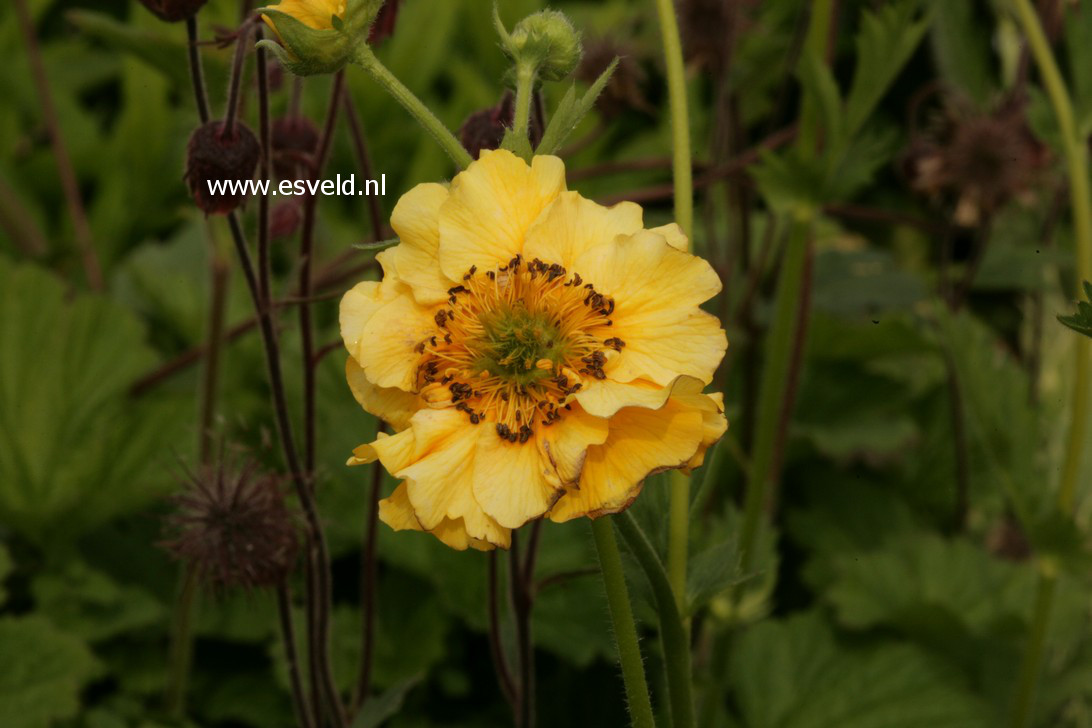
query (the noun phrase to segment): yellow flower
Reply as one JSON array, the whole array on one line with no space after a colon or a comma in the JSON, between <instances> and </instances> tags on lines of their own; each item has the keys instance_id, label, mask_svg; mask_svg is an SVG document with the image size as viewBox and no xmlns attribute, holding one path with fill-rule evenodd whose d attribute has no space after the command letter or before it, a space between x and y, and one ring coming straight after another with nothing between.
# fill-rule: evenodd
<instances>
[{"instance_id":1,"label":"yellow flower","mask_svg":"<svg viewBox=\"0 0 1092 728\"><path fill-rule=\"evenodd\" d=\"M720 394L703 394L728 344L717 319L698 307L722 288L716 273L704 260L685 252L686 240L677 225L644 230L641 207L629 202L606 208L565 189L564 164L557 157L537 156L530 166L508 151L486 151L448 186L423 183L401 197L390 222L402 242L379 255L384 280L360 282L342 299L340 318L350 388L363 408L388 422L396 433L355 449L350 465L378 460L403 483L381 504L380 519L395 529L427 530L455 549L509 547L510 530L545 515L556 521L620 512L636 498L646 475L673 468L694 469L727 427Z\"/></svg>"},{"instance_id":2,"label":"yellow flower","mask_svg":"<svg viewBox=\"0 0 1092 728\"><path fill-rule=\"evenodd\" d=\"M333 29L332 18L336 16L343 19L346 11L346 0L280 0L279 4L272 7L277 10L282 12L292 17L310 28L318 30ZM266 23L276 32L276 27L268 16L262 16Z\"/></svg>"}]
</instances>

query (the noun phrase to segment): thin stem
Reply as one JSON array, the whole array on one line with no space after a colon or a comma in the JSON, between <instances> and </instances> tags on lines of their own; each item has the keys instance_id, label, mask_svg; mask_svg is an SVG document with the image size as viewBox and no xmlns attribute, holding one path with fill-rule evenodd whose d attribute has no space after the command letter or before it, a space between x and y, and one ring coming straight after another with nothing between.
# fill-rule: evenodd
<instances>
[{"instance_id":1,"label":"thin stem","mask_svg":"<svg viewBox=\"0 0 1092 728\"><path fill-rule=\"evenodd\" d=\"M250 36L251 24L245 21L237 34L235 51L233 60L225 120L223 126L223 133L229 138L234 138L236 121L237 121L240 103L240 92L245 71L245 59L246 49Z\"/></svg>"},{"instance_id":2,"label":"thin stem","mask_svg":"<svg viewBox=\"0 0 1092 728\"><path fill-rule=\"evenodd\" d=\"M199 587L199 576L196 568L191 565L186 567L180 581L179 595L176 603L172 626L165 702L168 715L178 719L183 716L185 709L185 699L192 658L193 641L192 628L193 619Z\"/></svg>"},{"instance_id":3,"label":"thin stem","mask_svg":"<svg viewBox=\"0 0 1092 728\"><path fill-rule=\"evenodd\" d=\"M285 651L285 656L290 680L293 708L299 728L316 728L315 721L303 687L299 665L295 632L291 607L291 597L287 581L283 581L276 589L279 623Z\"/></svg>"},{"instance_id":4,"label":"thin stem","mask_svg":"<svg viewBox=\"0 0 1092 728\"><path fill-rule=\"evenodd\" d=\"M299 305L299 315L303 368L304 469L312 488L314 488L313 476L316 458L316 382L313 321L309 299L313 290L314 237L318 197L312 194L304 202L303 220L301 229L298 286L299 296L304 302ZM324 126L315 155L312 180L317 180L321 177L329 154L342 92L344 73L339 71L334 77Z\"/></svg>"},{"instance_id":5,"label":"thin stem","mask_svg":"<svg viewBox=\"0 0 1092 728\"><path fill-rule=\"evenodd\" d=\"M620 661L632 728L655 728L652 706L629 595L624 576L623 565L612 525L606 517L591 520L591 527L595 541Z\"/></svg>"},{"instance_id":6,"label":"thin stem","mask_svg":"<svg viewBox=\"0 0 1092 728\"><path fill-rule=\"evenodd\" d=\"M196 15L186 19L186 24L188 39L188 57L191 79L193 86L194 96L199 118L202 124L207 123L211 117L204 79L203 68L201 60Z\"/></svg>"},{"instance_id":7,"label":"thin stem","mask_svg":"<svg viewBox=\"0 0 1092 728\"><path fill-rule=\"evenodd\" d=\"M466 168L473 160L468 152L454 135L435 115L429 108L386 68L366 45L360 45L355 61L400 104L429 133L460 169Z\"/></svg>"},{"instance_id":8,"label":"thin stem","mask_svg":"<svg viewBox=\"0 0 1092 728\"><path fill-rule=\"evenodd\" d=\"M672 134L675 219L689 241L693 233L693 185L687 93L681 42L673 0L656 0L666 66ZM690 478L680 471L673 471L670 478L670 503L668 549L668 572L679 612L686 613L686 584L689 538Z\"/></svg>"},{"instance_id":9,"label":"thin stem","mask_svg":"<svg viewBox=\"0 0 1092 728\"><path fill-rule=\"evenodd\" d=\"M660 633L663 648L673 728L695 728L695 719L692 694L691 663L687 630L682 613L677 610L672 587L657 553L630 513L626 512L613 519L627 544L641 566L651 585L660 621Z\"/></svg>"},{"instance_id":10,"label":"thin stem","mask_svg":"<svg viewBox=\"0 0 1092 728\"><path fill-rule=\"evenodd\" d=\"M261 148L259 172L262 179L270 180L273 149L271 135L271 129L268 68L266 50L259 45L255 52L259 110L259 137ZM258 203L258 223L257 262L259 273L259 295L263 309L267 309L271 305L272 293L269 286L271 281L269 246L270 240L270 201L268 195L260 195ZM261 41L264 29L259 25L256 30L256 40Z\"/></svg>"},{"instance_id":11,"label":"thin stem","mask_svg":"<svg viewBox=\"0 0 1092 728\"><path fill-rule=\"evenodd\" d=\"M525 576L518 546L518 534L514 530L511 535L512 541L509 551L509 567L508 571L510 592L515 621L520 674L519 689L517 700L516 728L535 728L535 698L534 653L531 637L531 626L530 622L532 601L529 586Z\"/></svg>"},{"instance_id":12,"label":"thin stem","mask_svg":"<svg viewBox=\"0 0 1092 728\"><path fill-rule=\"evenodd\" d=\"M86 279L90 288L95 291L102 291L104 286L101 266L96 253L92 233L80 191L77 176L61 128L48 77L46 73L36 32L26 0L15 0L15 7L19 28L25 42L33 80L42 108L43 116L48 132L59 177L73 227Z\"/></svg>"},{"instance_id":13,"label":"thin stem","mask_svg":"<svg viewBox=\"0 0 1092 728\"><path fill-rule=\"evenodd\" d=\"M200 388L199 399L198 431L199 459L202 464L207 464L210 459L214 439L213 434L221 356L221 347L223 342L228 288L230 277L230 262L224 257L216 240L210 239L210 299L205 364Z\"/></svg>"},{"instance_id":14,"label":"thin stem","mask_svg":"<svg viewBox=\"0 0 1092 728\"><path fill-rule=\"evenodd\" d=\"M970 476L968 443L966 432L966 417L959 374L952 352L945 341L944 348L944 356L948 377L948 387L953 438L953 449L955 462L956 488L956 500L953 517L953 527L956 532L962 532L966 528L969 509Z\"/></svg>"},{"instance_id":15,"label":"thin stem","mask_svg":"<svg viewBox=\"0 0 1092 728\"><path fill-rule=\"evenodd\" d=\"M361 577L362 645L362 660L352 712L356 713L367 700L371 689L371 681L374 658L375 596L377 580L377 541L379 504L384 478L384 469L377 461L373 466L371 490L369 497L369 508L365 527ZM385 430L384 425L380 422L377 435Z\"/></svg>"},{"instance_id":16,"label":"thin stem","mask_svg":"<svg viewBox=\"0 0 1092 728\"><path fill-rule=\"evenodd\" d=\"M1066 161L1074 223L1078 286L1081 280L1092 280L1092 194L1089 189L1088 152L1085 141L1078 132L1070 97L1036 12L1028 0L1013 0L1018 17L1051 102L1061 133ZM1088 412L1090 342L1081 336L1076 343L1073 407L1058 498L1059 509L1067 516L1072 514L1080 467L1086 439ZM1057 577L1051 571L1040 574L1031 633L1023 661L1010 724L1019 728L1030 723L1040 668L1042 663Z\"/></svg>"},{"instance_id":17,"label":"thin stem","mask_svg":"<svg viewBox=\"0 0 1092 728\"><path fill-rule=\"evenodd\" d=\"M489 641L492 660L500 688L506 700L514 711L516 699L514 683L501 642L501 636L498 603L498 578L497 555L496 551L490 551L488 555L488 602L489 624Z\"/></svg>"},{"instance_id":18,"label":"thin stem","mask_svg":"<svg viewBox=\"0 0 1092 728\"><path fill-rule=\"evenodd\" d=\"M374 170L364 128L352 99L348 94L343 94L343 101L359 168L366 179L374 179ZM381 206L378 195L365 195L369 208L374 240L379 241L385 238L385 228Z\"/></svg>"},{"instance_id":19,"label":"thin stem","mask_svg":"<svg viewBox=\"0 0 1092 728\"><path fill-rule=\"evenodd\" d=\"M790 232L777 290L773 325L767 336L765 366L759 395L754 447L752 453L740 540L741 564L745 573L753 567L754 550L770 479L774 471L779 428L788 394L787 382L789 378L796 334L799 311L799 293L805 281L811 226L807 220L793 222Z\"/></svg>"}]
</instances>

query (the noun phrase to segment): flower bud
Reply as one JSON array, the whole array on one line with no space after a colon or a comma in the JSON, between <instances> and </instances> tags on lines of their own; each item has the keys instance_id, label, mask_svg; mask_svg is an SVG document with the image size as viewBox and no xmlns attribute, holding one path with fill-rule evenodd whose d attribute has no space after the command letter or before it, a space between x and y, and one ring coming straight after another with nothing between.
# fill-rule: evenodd
<instances>
[{"instance_id":1,"label":"flower bud","mask_svg":"<svg viewBox=\"0 0 1092 728\"><path fill-rule=\"evenodd\" d=\"M527 65L536 69L538 77L547 81L559 81L569 76L576 68L580 62L582 54L580 35L562 12L546 10L529 16L518 23L509 34L502 33L502 45L506 53L518 65Z\"/></svg>"},{"instance_id":2,"label":"flower bud","mask_svg":"<svg viewBox=\"0 0 1092 728\"><path fill-rule=\"evenodd\" d=\"M513 115L513 95L508 91L498 105L473 112L463 123L459 131L460 141L474 159L478 158L483 150L499 149L507 128L512 125Z\"/></svg>"},{"instance_id":3,"label":"flower bud","mask_svg":"<svg viewBox=\"0 0 1092 728\"><path fill-rule=\"evenodd\" d=\"M302 214L301 203L296 199L279 203L271 210L270 233L272 239L278 240L290 237L297 232L302 222Z\"/></svg>"},{"instance_id":4,"label":"flower bud","mask_svg":"<svg viewBox=\"0 0 1092 728\"><path fill-rule=\"evenodd\" d=\"M221 463L202 467L196 474L190 475L186 491L172 500L177 510L166 521L167 539L162 545L178 559L187 563L214 588L239 588L250 589L276 586L289 574L294 565L298 546L297 525L286 504L277 477L261 472L253 463L236 470Z\"/></svg>"},{"instance_id":5,"label":"flower bud","mask_svg":"<svg viewBox=\"0 0 1092 728\"><path fill-rule=\"evenodd\" d=\"M352 61L358 47L367 41L382 0L282 0L278 5L261 9L263 19L275 32L279 41L263 40L258 45L271 51L281 64L297 75L302 76L335 73Z\"/></svg>"},{"instance_id":6,"label":"flower bud","mask_svg":"<svg viewBox=\"0 0 1092 728\"><path fill-rule=\"evenodd\" d=\"M298 179L300 169L308 167L313 160L313 156L319 145L319 131L311 120L302 116L293 115L279 118L272 123L271 138L273 150L273 170L280 179Z\"/></svg>"},{"instance_id":7,"label":"flower bud","mask_svg":"<svg viewBox=\"0 0 1092 728\"><path fill-rule=\"evenodd\" d=\"M210 183L222 182L232 184L252 179L261 154L260 144L252 131L237 120L231 133L226 130L222 121L213 121L198 127L191 136L188 145L185 178L196 205L207 214L228 214L243 202L245 195L224 190L214 193L210 188Z\"/></svg>"},{"instance_id":8,"label":"flower bud","mask_svg":"<svg viewBox=\"0 0 1092 728\"><path fill-rule=\"evenodd\" d=\"M169 22L176 22L188 19L196 15L199 10L203 7L208 0L139 0L145 7L162 20Z\"/></svg>"}]
</instances>

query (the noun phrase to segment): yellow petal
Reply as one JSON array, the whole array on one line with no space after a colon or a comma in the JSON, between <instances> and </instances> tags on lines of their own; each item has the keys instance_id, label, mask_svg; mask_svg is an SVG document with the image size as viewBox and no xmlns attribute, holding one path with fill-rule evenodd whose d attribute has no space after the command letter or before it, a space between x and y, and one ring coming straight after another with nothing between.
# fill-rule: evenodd
<instances>
[{"instance_id":1,"label":"yellow petal","mask_svg":"<svg viewBox=\"0 0 1092 728\"><path fill-rule=\"evenodd\" d=\"M392 299L375 309L364 325L355 349L350 349L350 353L363 368L368 379L379 387L395 387L409 392L415 390L420 353L415 350L425 338L435 334L436 328L434 318L437 307L426 308L416 303L408 288L399 281L384 281L382 288L394 285L399 289Z\"/></svg>"},{"instance_id":2,"label":"yellow petal","mask_svg":"<svg viewBox=\"0 0 1092 728\"><path fill-rule=\"evenodd\" d=\"M341 335L348 351L355 359L360 348L364 326L385 301L391 298L395 289L394 285L385 286L377 281L362 281L349 290L342 298L339 311Z\"/></svg>"},{"instance_id":3,"label":"yellow petal","mask_svg":"<svg viewBox=\"0 0 1092 728\"><path fill-rule=\"evenodd\" d=\"M687 237L681 228L677 223L669 223L669 224L650 229L650 232L659 234L664 237L666 241L671 247L684 252L688 252L689 248L689 242Z\"/></svg>"},{"instance_id":4,"label":"yellow petal","mask_svg":"<svg viewBox=\"0 0 1092 728\"><path fill-rule=\"evenodd\" d=\"M376 256L387 276L394 276L406 282L412 289L415 300L424 305L442 303L448 296L447 290L455 284L441 273L438 260L440 207L450 197L447 188L439 184L429 183L416 186L400 198L391 216L391 224L400 241L398 245L382 252Z\"/></svg>"},{"instance_id":5,"label":"yellow petal","mask_svg":"<svg viewBox=\"0 0 1092 728\"><path fill-rule=\"evenodd\" d=\"M400 431L409 426L410 417L422 406L420 396L395 388L384 388L378 387L368 380L363 369L351 356L346 363L346 375L349 386L355 398L364 410L386 422L396 431Z\"/></svg>"},{"instance_id":6,"label":"yellow petal","mask_svg":"<svg viewBox=\"0 0 1092 728\"><path fill-rule=\"evenodd\" d=\"M655 410L637 407L623 409L610 419L608 438L603 444L589 448L578 488L568 490L550 511L550 519L559 522L586 515L594 517L624 510L638 494L643 480L649 475L662 470L685 466L699 447L703 434L703 420L701 411L672 398L662 408Z\"/></svg>"},{"instance_id":7,"label":"yellow petal","mask_svg":"<svg viewBox=\"0 0 1092 728\"><path fill-rule=\"evenodd\" d=\"M291 16L308 27L319 30L333 29L332 16L344 17L346 9L345 0L280 0L279 4L271 6L273 8Z\"/></svg>"},{"instance_id":8,"label":"yellow petal","mask_svg":"<svg viewBox=\"0 0 1092 728\"><path fill-rule=\"evenodd\" d=\"M600 292L614 298L613 326L600 328L595 333L604 337L617 337L626 342L620 353L604 369L609 378L625 383L643 377L665 386L681 374L709 382L727 347L726 337L716 318L697 307L721 290L720 280L707 261L671 247L659 233L643 231L628 238L618 238L612 243L596 247L581 256L575 268Z\"/></svg>"},{"instance_id":9,"label":"yellow petal","mask_svg":"<svg viewBox=\"0 0 1092 728\"><path fill-rule=\"evenodd\" d=\"M447 277L458 281L473 265L482 270L503 266L516 255L522 253L527 231L548 204L552 202L565 187L564 166L560 159L550 156L536 156L530 166L510 152L504 150L482 151L481 157L453 179L449 198L440 210L440 267Z\"/></svg>"},{"instance_id":10,"label":"yellow petal","mask_svg":"<svg viewBox=\"0 0 1092 728\"><path fill-rule=\"evenodd\" d=\"M610 417L624 407L642 407L652 409L658 409L664 405L670 396L699 393L704 387L704 383L693 377L683 375L678 377L666 387L648 380L639 379L624 383L608 379L585 382L583 387L574 397L587 412L599 417Z\"/></svg>"},{"instance_id":11,"label":"yellow petal","mask_svg":"<svg viewBox=\"0 0 1092 728\"><path fill-rule=\"evenodd\" d=\"M683 471L688 474L703 464L707 450L722 437L728 428L728 423L723 413L723 395L719 393L713 393L706 395L698 395L680 398L702 411L703 423L703 431L702 440L697 451L687 464Z\"/></svg>"},{"instance_id":12,"label":"yellow petal","mask_svg":"<svg viewBox=\"0 0 1092 728\"><path fill-rule=\"evenodd\" d=\"M537 434L525 443L513 443L499 437L493 428L485 426L480 427L474 464L473 485L475 498L489 516L506 528L517 528L547 512L561 492L561 483L553 465L543 450L541 437Z\"/></svg>"},{"instance_id":13,"label":"yellow petal","mask_svg":"<svg viewBox=\"0 0 1092 728\"><path fill-rule=\"evenodd\" d=\"M445 519L429 532L449 547L459 550L470 548L486 551L498 546L506 549L510 544L510 532L505 531L503 537L495 544L488 541L470 536L462 519ZM424 531L414 512L408 497L407 485L403 483L398 486L391 496L380 501L379 519L396 531L403 530Z\"/></svg>"},{"instance_id":14,"label":"yellow petal","mask_svg":"<svg viewBox=\"0 0 1092 728\"><path fill-rule=\"evenodd\" d=\"M589 249L599 245L611 242L619 235L631 235L642 229L642 210L640 206L630 202L623 202L608 208L586 199L575 192L565 191L558 196L528 230L524 255L529 261L537 258L548 263L558 263L572 271L578 258Z\"/></svg>"},{"instance_id":15,"label":"yellow petal","mask_svg":"<svg viewBox=\"0 0 1092 728\"><path fill-rule=\"evenodd\" d=\"M562 419L551 426L541 429L539 435L545 455L554 468L560 483L564 486L574 485L578 482L589 445L603 444L608 434L608 421L604 418L588 414L578 403L573 403L570 411L566 411Z\"/></svg>"}]
</instances>

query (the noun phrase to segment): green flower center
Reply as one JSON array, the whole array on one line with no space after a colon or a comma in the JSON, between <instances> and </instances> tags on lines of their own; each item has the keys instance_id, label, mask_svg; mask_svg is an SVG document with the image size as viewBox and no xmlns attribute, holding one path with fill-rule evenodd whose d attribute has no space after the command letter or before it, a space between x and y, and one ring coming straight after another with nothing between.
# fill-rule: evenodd
<instances>
[{"instance_id":1,"label":"green flower center","mask_svg":"<svg viewBox=\"0 0 1092 728\"><path fill-rule=\"evenodd\" d=\"M474 363L475 374L485 371L524 387L546 377L556 376L555 370L565 361L568 346L557 322L547 311L530 311L522 301L484 312L479 319L483 332L473 348L481 354Z\"/></svg>"}]
</instances>

